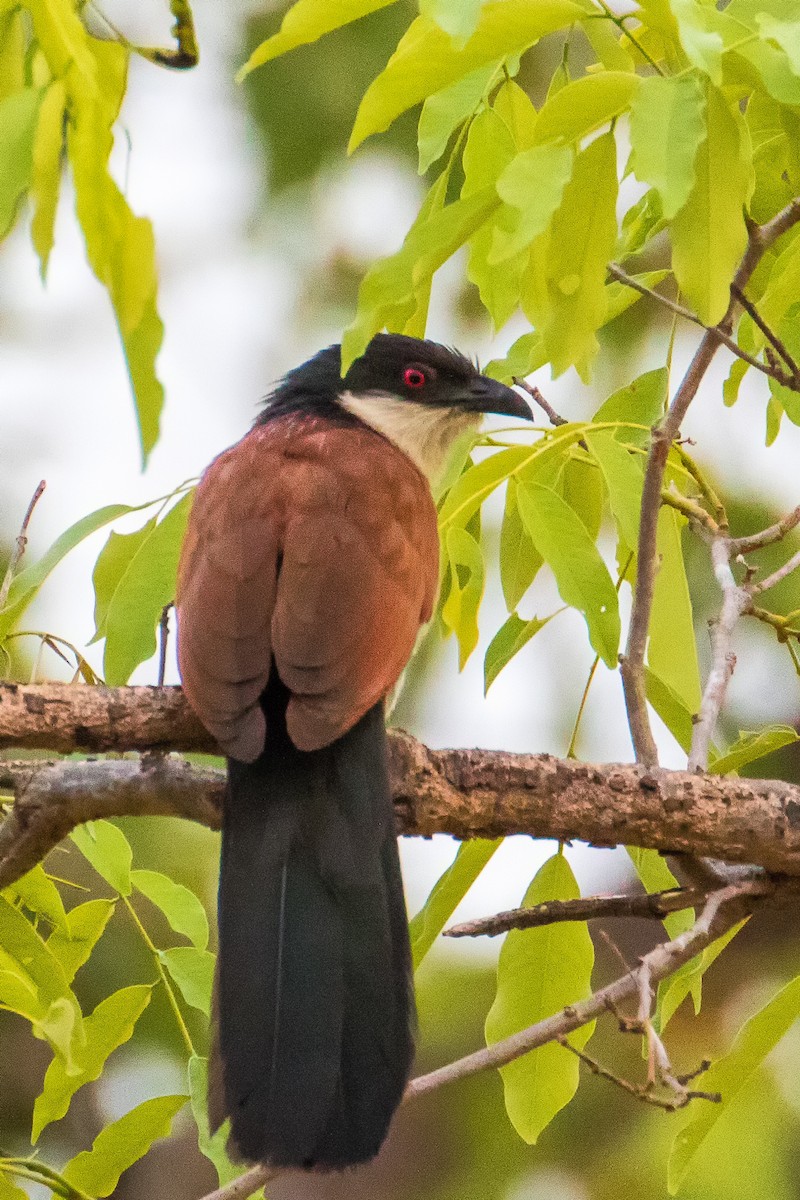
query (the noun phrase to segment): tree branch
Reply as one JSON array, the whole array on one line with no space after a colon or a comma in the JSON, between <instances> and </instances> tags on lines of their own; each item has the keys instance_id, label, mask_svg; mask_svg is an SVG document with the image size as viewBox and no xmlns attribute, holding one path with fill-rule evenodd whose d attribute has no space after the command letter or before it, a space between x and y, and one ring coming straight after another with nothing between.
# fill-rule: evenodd
<instances>
[{"instance_id":1,"label":"tree branch","mask_svg":"<svg viewBox=\"0 0 800 1200\"><path fill-rule=\"evenodd\" d=\"M542 755L525 755L483 750L431 750L404 733L392 732L389 742L393 792L399 832L425 836L445 832L461 840L521 833L563 841L580 840L601 846L630 844L676 854L707 855L729 862L760 865L770 872L800 876L800 788L786 783L655 770L629 764L589 764ZM126 815L174 815L217 827L225 783L222 770L193 766L180 758L150 753L139 758L92 761L0 761L0 788L12 792L17 802L0 828L0 888L25 873L77 824L93 818ZM201 734L178 688L117 688L53 685L0 688L0 744L70 747L76 736L86 739L85 716L112 708L118 717L113 727L94 726L87 734L117 752L143 746L147 730L159 746L177 749L213 750L208 734ZM32 731L26 738L19 724L20 711L31 711ZM14 704L4 703L13 690Z\"/></svg>"}]
</instances>

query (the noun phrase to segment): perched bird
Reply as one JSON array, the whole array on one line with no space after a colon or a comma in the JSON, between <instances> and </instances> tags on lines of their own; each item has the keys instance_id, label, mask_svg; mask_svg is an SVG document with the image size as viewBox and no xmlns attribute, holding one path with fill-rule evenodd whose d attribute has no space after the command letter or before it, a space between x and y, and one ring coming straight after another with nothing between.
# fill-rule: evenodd
<instances>
[{"instance_id":1,"label":"perched bird","mask_svg":"<svg viewBox=\"0 0 800 1200\"><path fill-rule=\"evenodd\" d=\"M482 375L468 359L435 343L398 335L378 335L342 378L340 346L331 346L285 376L247 436L212 462L199 485L181 558L178 591L178 654L184 690L191 706L228 757L228 786L224 805L219 900L219 952L209 1106L213 1127L231 1118L230 1152L242 1160L277 1166L339 1168L369 1160L378 1152L405 1088L413 1055L414 1008L407 923L388 777L383 702L409 660L420 625L431 617L438 585L439 552L436 513L428 480L440 471L454 439L490 412L531 419L531 411L518 393Z\"/></svg>"}]
</instances>

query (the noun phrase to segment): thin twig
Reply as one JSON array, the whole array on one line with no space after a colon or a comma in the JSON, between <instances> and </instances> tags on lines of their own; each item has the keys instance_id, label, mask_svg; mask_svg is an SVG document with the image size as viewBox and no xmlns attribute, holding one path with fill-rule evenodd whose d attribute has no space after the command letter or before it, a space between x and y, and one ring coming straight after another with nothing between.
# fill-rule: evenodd
<instances>
[{"instance_id":1,"label":"thin twig","mask_svg":"<svg viewBox=\"0 0 800 1200\"><path fill-rule=\"evenodd\" d=\"M201 1200L244 1200L252 1195L280 1173L277 1169L257 1164L227 1184L205 1195Z\"/></svg>"},{"instance_id":2,"label":"thin twig","mask_svg":"<svg viewBox=\"0 0 800 1200\"><path fill-rule=\"evenodd\" d=\"M663 503L679 511L704 532L711 536L719 535L719 527L713 517L695 501L679 493L673 483L668 490L663 488L661 498Z\"/></svg>"},{"instance_id":3,"label":"thin twig","mask_svg":"<svg viewBox=\"0 0 800 1200\"><path fill-rule=\"evenodd\" d=\"M775 586L800 566L800 551L797 551L789 560L760 582L753 582L749 585L748 590L752 595L758 595L770 589Z\"/></svg>"},{"instance_id":4,"label":"thin twig","mask_svg":"<svg viewBox=\"0 0 800 1200\"><path fill-rule=\"evenodd\" d=\"M483 936L496 936L511 929L525 929L545 926L556 923L620 917L659 919L670 913L693 907L705 898L708 890L696 889L671 889L663 892L641 895L626 895L596 896L564 901L549 901L526 908L517 908L452 926L444 931L444 936L453 938Z\"/></svg>"},{"instance_id":5,"label":"thin twig","mask_svg":"<svg viewBox=\"0 0 800 1200\"><path fill-rule=\"evenodd\" d=\"M169 615L170 611L173 606L173 601L163 607L159 623L159 659L157 685L159 688L163 688L165 680L167 652L169 633Z\"/></svg>"},{"instance_id":6,"label":"thin twig","mask_svg":"<svg viewBox=\"0 0 800 1200\"><path fill-rule=\"evenodd\" d=\"M683 1087L680 1094L667 1097L654 1095L650 1090L648 1085L638 1085L616 1075L590 1056L570 1043L566 1037L557 1037L558 1043L573 1053L595 1075L611 1082L641 1102L672 1112L684 1108L694 1099L705 1099L717 1103L721 1101L721 1094L692 1090ZM709 1068L710 1062L704 1061L696 1072L692 1072L692 1079Z\"/></svg>"},{"instance_id":7,"label":"thin twig","mask_svg":"<svg viewBox=\"0 0 800 1200\"><path fill-rule=\"evenodd\" d=\"M639 995L640 979L643 973L647 974L651 985L667 977L739 921L757 902L757 898L762 892L762 885L752 880L724 887L709 895L701 915L692 927L671 941L660 945L643 957L640 966L589 997L511 1036L413 1080L406 1089L406 1099L427 1093L449 1083L466 1078L485 1070L504 1066L534 1049L554 1041L600 1016L612 1006L617 1006L630 997ZM731 910L722 914L721 909L730 903Z\"/></svg>"},{"instance_id":8,"label":"thin twig","mask_svg":"<svg viewBox=\"0 0 800 1200\"><path fill-rule=\"evenodd\" d=\"M11 585L18 565L25 551L27 544L27 531L35 507L46 487L46 481L41 479L30 501L17 537L15 548L13 552L0 588L0 612L5 608Z\"/></svg>"},{"instance_id":9,"label":"thin twig","mask_svg":"<svg viewBox=\"0 0 800 1200\"><path fill-rule=\"evenodd\" d=\"M555 427L567 424L568 420L556 412L543 395L538 387L530 384L522 377L514 376L513 381L515 385L523 389L546 414L551 424Z\"/></svg>"},{"instance_id":10,"label":"thin twig","mask_svg":"<svg viewBox=\"0 0 800 1200\"><path fill-rule=\"evenodd\" d=\"M753 303L749 299L741 288L734 283L731 289L732 293L740 305L748 314L756 325L787 365L794 379L800 379L800 367L783 342L764 320Z\"/></svg>"}]
</instances>

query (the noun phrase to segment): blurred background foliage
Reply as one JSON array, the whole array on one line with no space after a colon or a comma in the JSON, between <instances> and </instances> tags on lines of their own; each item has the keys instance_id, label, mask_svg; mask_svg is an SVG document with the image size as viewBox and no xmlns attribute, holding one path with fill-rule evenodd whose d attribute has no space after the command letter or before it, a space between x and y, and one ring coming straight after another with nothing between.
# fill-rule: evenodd
<instances>
[{"instance_id":1,"label":"blurred background foliage","mask_svg":"<svg viewBox=\"0 0 800 1200\"><path fill-rule=\"evenodd\" d=\"M18 234L0 252L0 319L3 470L0 474L0 541L7 555L29 496L41 475L51 484L31 532L34 549L93 505L157 494L161 484L196 470L243 431L272 379L338 334L352 316L358 281L371 260L399 245L423 190L416 174L415 111L349 162L343 156L359 98L388 57L414 6L405 0L253 73L241 89L232 83L235 70L280 21L284 5L196 0L201 62L195 77L170 76L134 59L126 118L131 145L119 148L139 204L156 222L167 338L163 360L167 394L164 438L144 483L138 480L124 374L105 357L109 320L65 223L57 228L53 283L40 295L32 255ZM677 1118L639 1104L602 1079L586 1078L575 1100L532 1147L522 1144L505 1117L500 1079L492 1073L442 1090L401 1110L392 1137L375 1165L342 1177L281 1178L267 1193L279 1200L618 1200L655 1200L666 1195L664 1166ZM477 744L564 753L590 661L564 625L543 632L482 702L479 655L459 678L453 645L429 640L411 671L394 718L431 744ZM680 1194L688 1200L789 1200L797 1195L800 1160L799 1032L794 1031L738 1096L704 1149L699 1170ZM796 502L797 429L788 428L769 452L763 447L763 389L749 376L735 412L722 410L719 372L711 375L688 432L724 494L737 534L763 527ZM681 1046L680 1071L724 1050L744 1016L800 968L796 932L788 922L761 914L708 974L704 1009L696 1021L680 1010L669 1043ZM105 1122L153 1092L180 1090L180 1034L160 992L99 1083L82 1089L64 1120L50 1127L41 1141L44 1160L59 1162L90 1142ZM418 975L421 1072L480 1045L492 995L495 948L438 943ZM610 391L663 361L671 323L649 305L639 305L604 329L596 382L589 390L571 372L555 385L540 381L557 410L585 418ZM730 735L767 721L798 725L796 678L770 632L753 623L740 631L738 670L726 719ZM213 912L218 838L182 822L153 819L122 822L140 867L161 869L196 890ZM49 1056L21 1020L3 1012L0 1016L0 1122L12 1152L26 1150L30 1110ZM215 1185L188 1120L123 1177L115 1194L121 1200L197 1197ZM494 339L457 262L440 273L429 333L486 357L504 350L522 329L512 325ZM124 983L152 981L152 962L123 912L75 984L86 1009ZM83 646L90 630L89 556L79 556L48 588L30 625L62 633ZM517 903L547 849L513 838L459 916ZM629 756L618 685L601 670L582 734L582 754L609 759ZM595 926L599 985L651 946L660 935L650 923L609 922L605 931ZM410 908L415 910L455 848L446 838L404 848ZM577 848L569 855L584 890L613 890L631 880L620 855ZM619 1034L612 1019L601 1022L591 1052L621 1075L642 1078L639 1042ZM702 546L690 550L690 579L702 654L717 595ZM116 0L103 8L131 36L163 35L165 5ZM524 58L519 81L540 101L564 48L551 39ZM65 675L62 663L18 641L10 669L14 677ZM54 853L48 867L76 887L104 894L71 845ZM758 764L758 773L800 782L800 750L792 747ZM800 608L800 585L795 574L772 593L776 612ZM761 554L771 567L800 545L796 538ZM201 1048L207 1035L203 1017L192 1013L191 1033ZM485 538L497 539L498 510L487 507ZM501 604L496 580L490 586L486 612ZM135 681L153 681L151 665Z\"/></svg>"}]
</instances>

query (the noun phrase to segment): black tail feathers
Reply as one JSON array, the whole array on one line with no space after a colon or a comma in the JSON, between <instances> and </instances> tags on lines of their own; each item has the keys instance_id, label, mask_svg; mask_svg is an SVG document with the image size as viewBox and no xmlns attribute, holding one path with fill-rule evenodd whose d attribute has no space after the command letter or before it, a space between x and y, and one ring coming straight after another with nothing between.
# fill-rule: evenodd
<instances>
[{"instance_id":1,"label":"black tail feathers","mask_svg":"<svg viewBox=\"0 0 800 1200\"><path fill-rule=\"evenodd\" d=\"M268 750L253 765L231 761L223 825L219 902L220 955L217 980L215 1041L210 1112L215 1126L231 1117L231 1151L244 1160L282 1166L343 1167L368 1160L378 1152L406 1085L413 1054L414 1007L406 917L389 788L382 706L377 705L342 739L322 750L303 754L271 727Z\"/></svg>"}]
</instances>

